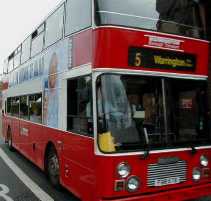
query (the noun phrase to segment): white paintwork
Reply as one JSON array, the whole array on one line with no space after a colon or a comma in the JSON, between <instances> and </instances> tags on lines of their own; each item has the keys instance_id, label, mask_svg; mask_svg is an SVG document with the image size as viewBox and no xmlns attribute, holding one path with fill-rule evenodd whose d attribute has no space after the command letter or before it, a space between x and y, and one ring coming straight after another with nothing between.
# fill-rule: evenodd
<instances>
[{"instance_id":1,"label":"white paintwork","mask_svg":"<svg viewBox=\"0 0 211 201\"><path fill-rule=\"evenodd\" d=\"M27 81L21 84L19 84L10 88L8 88L7 92L6 97L13 97L18 96L31 94L40 93L42 92L42 80L41 78L37 78L39 79Z\"/></svg>"},{"instance_id":2,"label":"white paintwork","mask_svg":"<svg viewBox=\"0 0 211 201\"><path fill-rule=\"evenodd\" d=\"M63 80L67 80L68 79L77 77L91 74L92 72L91 63L87 63L89 64L85 64L77 67L74 67L70 70L64 73L63 72L62 78Z\"/></svg>"},{"instance_id":3,"label":"white paintwork","mask_svg":"<svg viewBox=\"0 0 211 201\"><path fill-rule=\"evenodd\" d=\"M150 71L143 70L125 69L120 69L108 68L104 67L106 68L95 69L93 70L94 72L103 73L115 73L120 74L135 75L152 76L164 77L173 78L189 79L198 80L205 80L209 77L208 76L202 75L182 74L178 73L168 73L164 72Z\"/></svg>"},{"instance_id":4,"label":"white paintwork","mask_svg":"<svg viewBox=\"0 0 211 201\"><path fill-rule=\"evenodd\" d=\"M60 118L59 119L59 128L62 130L66 131L67 129L67 80L62 80L61 83L61 89L62 87L61 93L59 97L59 114L61 114Z\"/></svg>"},{"instance_id":5,"label":"white paintwork","mask_svg":"<svg viewBox=\"0 0 211 201\"><path fill-rule=\"evenodd\" d=\"M14 201L12 198L7 195L8 194L10 190L9 189L6 185L2 184L0 184L0 198L2 198L6 201Z\"/></svg>"}]
</instances>

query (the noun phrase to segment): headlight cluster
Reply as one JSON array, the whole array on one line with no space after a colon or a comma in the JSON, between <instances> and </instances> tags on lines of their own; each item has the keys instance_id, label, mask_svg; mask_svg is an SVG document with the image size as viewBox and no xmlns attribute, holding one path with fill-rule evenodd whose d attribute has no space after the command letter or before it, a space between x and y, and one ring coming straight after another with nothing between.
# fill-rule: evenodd
<instances>
[{"instance_id":1,"label":"headlight cluster","mask_svg":"<svg viewBox=\"0 0 211 201\"><path fill-rule=\"evenodd\" d=\"M116 189L114 189L118 191L126 189L129 192L133 192L137 191L140 187L140 181L139 177L135 176L129 176L131 173L131 168L129 164L125 162L121 162L117 167L117 172L118 176L123 180L118 181L117 179L116 184Z\"/></svg>"},{"instance_id":2,"label":"headlight cluster","mask_svg":"<svg viewBox=\"0 0 211 201\"><path fill-rule=\"evenodd\" d=\"M131 169L129 165L128 164L123 162L124 163L120 163L117 168L118 175L122 178L126 178L130 173Z\"/></svg>"},{"instance_id":3,"label":"headlight cluster","mask_svg":"<svg viewBox=\"0 0 211 201\"><path fill-rule=\"evenodd\" d=\"M195 181L199 181L201 178L201 172L199 168L194 168L193 171L193 180Z\"/></svg>"},{"instance_id":4,"label":"headlight cluster","mask_svg":"<svg viewBox=\"0 0 211 201\"><path fill-rule=\"evenodd\" d=\"M192 176L194 181L199 181L202 177L203 176L202 173L203 168L204 168L208 167L209 163L209 161L207 157L203 155L200 157L200 165L202 166L202 170L201 168L195 168L194 167Z\"/></svg>"},{"instance_id":5,"label":"headlight cluster","mask_svg":"<svg viewBox=\"0 0 211 201\"><path fill-rule=\"evenodd\" d=\"M138 190L140 185L140 182L138 177L134 176L133 176L129 178L127 182L127 190L130 192L134 192Z\"/></svg>"},{"instance_id":6,"label":"headlight cluster","mask_svg":"<svg viewBox=\"0 0 211 201\"><path fill-rule=\"evenodd\" d=\"M200 158L200 163L203 167L207 167L209 164L209 162L206 156L202 155Z\"/></svg>"}]
</instances>

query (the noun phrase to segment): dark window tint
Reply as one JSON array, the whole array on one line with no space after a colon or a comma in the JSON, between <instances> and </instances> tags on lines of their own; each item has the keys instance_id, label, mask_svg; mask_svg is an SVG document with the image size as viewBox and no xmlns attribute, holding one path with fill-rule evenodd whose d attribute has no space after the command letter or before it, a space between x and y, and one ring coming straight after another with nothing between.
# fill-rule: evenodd
<instances>
[{"instance_id":1,"label":"dark window tint","mask_svg":"<svg viewBox=\"0 0 211 201\"><path fill-rule=\"evenodd\" d=\"M37 94L35 95L30 95L29 98L29 111L30 121L37 123L42 123L42 96L41 94Z\"/></svg>"},{"instance_id":2,"label":"dark window tint","mask_svg":"<svg viewBox=\"0 0 211 201\"><path fill-rule=\"evenodd\" d=\"M27 96L24 96L20 97L20 118L27 119L29 118L28 111L28 97Z\"/></svg>"},{"instance_id":3,"label":"dark window tint","mask_svg":"<svg viewBox=\"0 0 211 201\"><path fill-rule=\"evenodd\" d=\"M3 67L3 73L6 74L8 73L8 60L6 60L8 59L4 60Z\"/></svg>"},{"instance_id":4,"label":"dark window tint","mask_svg":"<svg viewBox=\"0 0 211 201\"><path fill-rule=\"evenodd\" d=\"M11 98L8 98L7 101L7 114L9 114L10 116L11 112Z\"/></svg>"},{"instance_id":5,"label":"dark window tint","mask_svg":"<svg viewBox=\"0 0 211 201\"><path fill-rule=\"evenodd\" d=\"M9 59L8 66L9 73L10 72L13 70L14 66L14 58L10 58L12 59Z\"/></svg>"},{"instance_id":6,"label":"dark window tint","mask_svg":"<svg viewBox=\"0 0 211 201\"><path fill-rule=\"evenodd\" d=\"M92 14L91 7L91 0L68 0L66 6L66 29L65 34L67 35L81 30L90 26L91 26L91 12Z\"/></svg>"},{"instance_id":7,"label":"dark window tint","mask_svg":"<svg viewBox=\"0 0 211 201\"><path fill-rule=\"evenodd\" d=\"M152 30L167 33L176 34L184 36L195 37L197 38L204 37L205 23L203 9L203 1L195 0L124 0L124 4L121 0L96 0L96 10L97 8L96 16L97 24L102 25L117 25Z\"/></svg>"},{"instance_id":8,"label":"dark window tint","mask_svg":"<svg viewBox=\"0 0 211 201\"><path fill-rule=\"evenodd\" d=\"M19 107L20 103L19 105L20 101L19 97L14 97L12 98L11 99L11 114L16 117L19 117Z\"/></svg>"},{"instance_id":9,"label":"dark window tint","mask_svg":"<svg viewBox=\"0 0 211 201\"><path fill-rule=\"evenodd\" d=\"M82 77L77 79L71 80L68 81L68 88L67 95L68 93L68 98L67 103L68 101L67 110L68 108L67 129L70 131L76 132L78 133L92 136L93 134L93 129L92 108L92 102L91 77L89 76L85 76L87 77Z\"/></svg>"},{"instance_id":10,"label":"dark window tint","mask_svg":"<svg viewBox=\"0 0 211 201\"><path fill-rule=\"evenodd\" d=\"M21 57L21 52L17 52L17 53L14 58L14 68L18 67L20 65Z\"/></svg>"}]
</instances>

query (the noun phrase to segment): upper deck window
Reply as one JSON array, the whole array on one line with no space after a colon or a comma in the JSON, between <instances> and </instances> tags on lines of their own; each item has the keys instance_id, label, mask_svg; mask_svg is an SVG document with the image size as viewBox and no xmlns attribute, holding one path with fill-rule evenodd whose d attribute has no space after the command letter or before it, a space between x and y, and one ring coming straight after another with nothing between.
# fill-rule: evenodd
<instances>
[{"instance_id":1,"label":"upper deck window","mask_svg":"<svg viewBox=\"0 0 211 201\"><path fill-rule=\"evenodd\" d=\"M92 11L91 8L91 0L68 0L66 6L66 20L65 35L68 35L76 32L91 26Z\"/></svg>"},{"instance_id":2,"label":"upper deck window","mask_svg":"<svg viewBox=\"0 0 211 201\"><path fill-rule=\"evenodd\" d=\"M29 37L22 43L22 47L21 62L22 64L27 61L30 57L30 53L31 43L31 37Z\"/></svg>"},{"instance_id":3,"label":"upper deck window","mask_svg":"<svg viewBox=\"0 0 211 201\"><path fill-rule=\"evenodd\" d=\"M3 71L4 74L7 74L8 72L8 60L4 60Z\"/></svg>"},{"instance_id":4,"label":"upper deck window","mask_svg":"<svg viewBox=\"0 0 211 201\"><path fill-rule=\"evenodd\" d=\"M45 47L47 47L58 41L58 40L62 38L63 34L63 30L64 14L64 4L59 8L47 19L46 24L45 44Z\"/></svg>"},{"instance_id":5,"label":"upper deck window","mask_svg":"<svg viewBox=\"0 0 211 201\"><path fill-rule=\"evenodd\" d=\"M96 0L96 21L98 25L116 25L139 28L161 32L174 34L191 37L198 38L204 38L204 25L205 25L203 13L203 3L199 0L134 0L124 0L124 4L122 0L111 1L113 0Z\"/></svg>"},{"instance_id":6,"label":"upper deck window","mask_svg":"<svg viewBox=\"0 0 211 201\"><path fill-rule=\"evenodd\" d=\"M32 57L39 53L43 50L44 42L44 24L43 24L32 34L31 38L32 36L32 40L31 55Z\"/></svg>"},{"instance_id":7,"label":"upper deck window","mask_svg":"<svg viewBox=\"0 0 211 201\"><path fill-rule=\"evenodd\" d=\"M21 57L21 46L19 46L15 52L14 61L14 68L18 67L20 65Z\"/></svg>"},{"instance_id":8,"label":"upper deck window","mask_svg":"<svg viewBox=\"0 0 211 201\"><path fill-rule=\"evenodd\" d=\"M10 60L9 58L8 65L8 69L10 73L13 69L14 67L14 58L13 56Z\"/></svg>"}]
</instances>

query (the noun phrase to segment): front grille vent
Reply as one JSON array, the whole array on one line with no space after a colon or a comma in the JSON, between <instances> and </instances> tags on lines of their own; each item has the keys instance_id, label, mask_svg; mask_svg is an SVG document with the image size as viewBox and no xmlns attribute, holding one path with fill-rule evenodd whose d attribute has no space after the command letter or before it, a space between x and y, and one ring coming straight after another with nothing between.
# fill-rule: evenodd
<instances>
[{"instance_id":1,"label":"front grille vent","mask_svg":"<svg viewBox=\"0 0 211 201\"><path fill-rule=\"evenodd\" d=\"M179 160L178 162L170 164L152 164L148 166L148 176L147 174L148 185L149 187L164 186L179 183L185 182L187 179L187 165L186 161Z\"/></svg>"}]
</instances>

